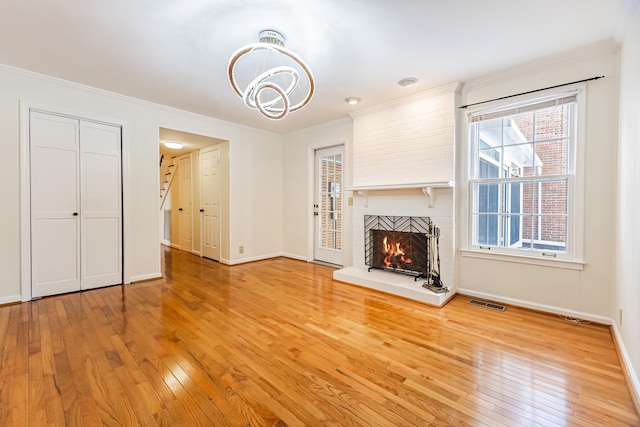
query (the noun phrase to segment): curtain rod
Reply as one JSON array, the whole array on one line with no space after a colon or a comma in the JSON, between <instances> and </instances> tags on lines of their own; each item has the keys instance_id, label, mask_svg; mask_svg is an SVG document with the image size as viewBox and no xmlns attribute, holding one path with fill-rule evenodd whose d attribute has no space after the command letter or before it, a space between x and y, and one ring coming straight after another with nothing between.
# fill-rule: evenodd
<instances>
[{"instance_id":1,"label":"curtain rod","mask_svg":"<svg viewBox=\"0 0 640 427\"><path fill-rule=\"evenodd\" d=\"M500 100L506 99L518 96L537 92L560 87L571 85L573 84L586 82L600 79L606 76L596 76L591 78L560 84L539 89L529 91L511 95L501 97L465 105L458 108L460 109L464 109L468 107L482 104Z\"/></svg>"}]
</instances>

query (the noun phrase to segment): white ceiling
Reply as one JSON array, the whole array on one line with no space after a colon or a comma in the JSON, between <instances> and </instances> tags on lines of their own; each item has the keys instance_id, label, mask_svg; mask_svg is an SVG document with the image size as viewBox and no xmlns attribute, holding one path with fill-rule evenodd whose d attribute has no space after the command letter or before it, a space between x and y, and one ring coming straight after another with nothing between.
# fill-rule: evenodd
<instances>
[{"instance_id":1,"label":"white ceiling","mask_svg":"<svg viewBox=\"0 0 640 427\"><path fill-rule=\"evenodd\" d=\"M339 119L354 110L456 81L467 81L502 69L615 38L629 10L637 5L638 0L336 0L0 0L0 63L257 128L283 133ZM256 111L247 109L226 80L229 57L240 47L256 41L262 29L277 29L287 36L286 47L297 53L309 64L316 78L316 94L308 106L279 121L267 120ZM409 75L420 80L414 87L403 89L397 85L398 80ZM363 101L354 108L343 101L348 96L359 96Z\"/></svg>"}]
</instances>

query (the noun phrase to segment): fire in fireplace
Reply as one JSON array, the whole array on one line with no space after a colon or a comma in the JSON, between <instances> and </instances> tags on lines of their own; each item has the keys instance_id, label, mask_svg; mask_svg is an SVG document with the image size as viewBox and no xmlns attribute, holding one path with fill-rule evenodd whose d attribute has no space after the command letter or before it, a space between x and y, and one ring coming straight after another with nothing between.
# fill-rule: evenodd
<instances>
[{"instance_id":1,"label":"fire in fireplace","mask_svg":"<svg viewBox=\"0 0 640 427\"><path fill-rule=\"evenodd\" d=\"M365 215L365 262L369 269L381 269L414 276L416 281L420 278L429 278L433 267L430 260L430 240L435 233L435 228L429 217L387 216L381 216Z\"/></svg>"}]
</instances>

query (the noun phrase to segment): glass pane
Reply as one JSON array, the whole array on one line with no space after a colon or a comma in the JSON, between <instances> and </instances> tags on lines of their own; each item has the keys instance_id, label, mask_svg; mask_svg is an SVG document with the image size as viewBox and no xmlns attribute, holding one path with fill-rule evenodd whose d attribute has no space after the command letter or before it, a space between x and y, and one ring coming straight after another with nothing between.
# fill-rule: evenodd
<instances>
[{"instance_id":1,"label":"glass pane","mask_svg":"<svg viewBox=\"0 0 640 427\"><path fill-rule=\"evenodd\" d=\"M485 156L486 150L481 150L480 154L481 156L479 160L478 165L476 172L476 178L496 178L500 177L499 160L495 164L490 156ZM494 149L489 149L492 151L488 154L493 154ZM499 159L499 153L497 158Z\"/></svg>"},{"instance_id":2,"label":"glass pane","mask_svg":"<svg viewBox=\"0 0 640 427\"><path fill-rule=\"evenodd\" d=\"M531 195L531 182L520 182L516 181L512 182L503 183L503 202L501 212L504 213L521 214L525 210L530 210L531 205L530 201ZM529 199L524 199L526 194ZM528 202L528 207L523 205Z\"/></svg>"},{"instance_id":3,"label":"glass pane","mask_svg":"<svg viewBox=\"0 0 640 427\"><path fill-rule=\"evenodd\" d=\"M509 177L517 177L532 176L534 169L534 151L532 142L524 144L505 146L503 150L503 170L505 171L504 176Z\"/></svg>"},{"instance_id":4,"label":"glass pane","mask_svg":"<svg viewBox=\"0 0 640 427\"><path fill-rule=\"evenodd\" d=\"M568 135L569 109L569 105L560 105L535 111L535 137L536 141L542 141L552 139L563 138Z\"/></svg>"},{"instance_id":5,"label":"glass pane","mask_svg":"<svg viewBox=\"0 0 640 427\"><path fill-rule=\"evenodd\" d=\"M560 180L544 181L535 183L533 195L534 207L533 212L544 215L567 215L567 179L562 179Z\"/></svg>"},{"instance_id":6,"label":"glass pane","mask_svg":"<svg viewBox=\"0 0 640 427\"><path fill-rule=\"evenodd\" d=\"M476 232L474 238L474 244L479 245L483 245L498 246L498 241L499 237L498 230L498 225L499 219L498 215L492 215L476 214L474 217L475 228Z\"/></svg>"},{"instance_id":7,"label":"glass pane","mask_svg":"<svg viewBox=\"0 0 640 427\"><path fill-rule=\"evenodd\" d=\"M333 249L340 250L342 242L341 236L342 224L342 207L341 203L342 181L342 155L332 155L321 158L320 162L321 166L321 180L320 189L321 193L320 208L320 247L327 249Z\"/></svg>"},{"instance_id":8,"label":"glass pane","mask_svg":"<svg viewBox=\"0 0 640 427\"><path fill-rule=\"evenodd\" d=\"M534 175L551 175L566 174L568 171L568 141L564 139L546 142L538 143L535 144L536 171Z\"/></svg>"},{"instance_id":9,"label":"glass pane","mask_svg":"<svg viewBox=\"0 0 640 427\"><path fill-rule=\"evenodd\" d=\"M566 252L567 230L567 216L541 216L533 219L539 221L541 231L538 239L534 243L534 249L547 250Z\"/></svg>"},{"instance_id":10,"label":"glass pane","mask_svg":"<svg viewBox=\"0 0 640 427\"><path fill-rule=\"evenodd\" d=\"M514 248L522 248L523 244L522 240L523 224L523 217L519 215L504 215L503 218L503 226L504 246Z\"/></svg>"},{"instance_id":11,"label":"glass pane","mask_svg":"<svg viewBox=\"0 0 640 427\"><path fill-rule=\"evenodd\" d=\"M505 145L510 145L525 142L530 142L534 140L534 112L527 112L525 113L515 115L505 118L505 135L509 135L507 139L505 136Z\"/></svg>"},{"instance_id":12,"label":"glass pane","mask_svg":"<svg viewBox=\"0 0 640 427\"><path fill-rule=\"evenodd\" d=\"M502 118L496 118L498 119L487 120L476 123L478 127L478 140L483 142L481 146L480 144L477 148L497 147L498 148L502 146Z\"/></svg>"},{"instance_id":13,"label":"glass pane","mask_svg":"<svg viewBox=\"0 0 640 427\"><path fill-rule=\"evenodd\" d=\"M476 212L481 213L499 213L499 183L479 183L475 185L475 191L476 199L474 204Z\"/></svg>"}]
</instances>

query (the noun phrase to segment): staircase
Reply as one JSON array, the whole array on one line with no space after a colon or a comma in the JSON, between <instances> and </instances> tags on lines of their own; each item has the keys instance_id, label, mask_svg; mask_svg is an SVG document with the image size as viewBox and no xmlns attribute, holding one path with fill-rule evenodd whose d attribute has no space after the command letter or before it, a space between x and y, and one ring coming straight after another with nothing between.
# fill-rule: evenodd
<instances>
[{"instance_id":1,"label":"staircase","mask_svg":"<svg viewBox=\"0 0 640 427\"><path fill-rule=\"evenodd\" d=\"M174 178L176 174L177 168L177 164L174 164L175 157L168 160L172 163L169 163L166 168L161 167L164 160L161 160L160 168L161 170L161 177L162 177L160 185L160 195L161 201L160 206L160 210L162 210L165 201Z\"/></svg>"}]
</instances>

